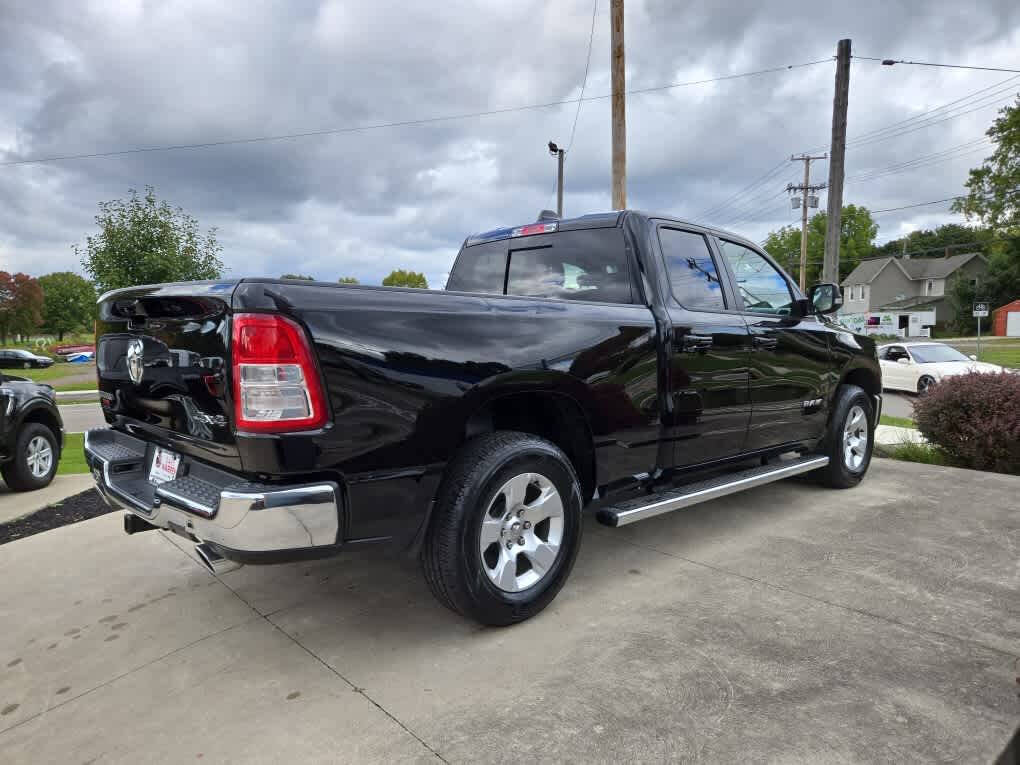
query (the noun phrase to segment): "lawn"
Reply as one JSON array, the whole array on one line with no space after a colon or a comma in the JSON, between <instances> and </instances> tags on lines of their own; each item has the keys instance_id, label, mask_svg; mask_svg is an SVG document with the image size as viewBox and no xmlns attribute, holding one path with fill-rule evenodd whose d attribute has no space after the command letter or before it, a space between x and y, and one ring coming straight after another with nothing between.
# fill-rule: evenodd
<instances>
[{"instance_id":1,"label":"lawn","mask_svg":"<svg viewBox=\"0 0 1020 765\"><path fill-rule=\"evenodd\" d=\"M1006 367L1020 369L1020 343L1011 339L1007 340L982 340L979 361L997 364ZM953 342L948 344L967 355L977 354L977 346L976 339Z\"/></svg>"},{"instance_id":2,"label":"lawn","mask_svg":"<svg viewBox=\"0 0 1020 765\"><path fill-rule=\"evenodd\" d=\"M57 391L95 390L97 386L95 364L85 364L57 363L50 367L39 369L17 369L7 370L7 374L49 384Z\"/></svg>"},{"instance_id":3,"label":"lawn","mask_svg":"<svg viewBox=\"0 0 1020 765\"><path fill-rule=\"evenodd\" d=\"M89 472L83 450L83 442L84 434L79 433L65 435L65 441L57 471L57 475L80 474Z\"/></svg>"},{"instance_id":4,"label":"lawn","mask_svg":"<svg viewBox=\"0 0 1020 765\"><path fill-rule=\"evenodd\" d=\"M916 428L914 421L908 418L897 417L883 414L880 417L879 424L907 428Z\"/></svg>"}]
</instances>

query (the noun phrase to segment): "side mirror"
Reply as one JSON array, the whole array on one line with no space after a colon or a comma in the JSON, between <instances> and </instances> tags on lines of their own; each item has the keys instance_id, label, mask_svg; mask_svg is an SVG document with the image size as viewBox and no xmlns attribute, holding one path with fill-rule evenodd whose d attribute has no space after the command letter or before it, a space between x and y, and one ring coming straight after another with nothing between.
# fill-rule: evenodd
<instances>
[{"instance_id":1,"label":"side mirror","mask_svg":"<svg viewBox=\"0 0 1020 765\"><path fill-rule=\"evenodd\" d=\"M978 359L977 355L972 354L968 357L972 360L977 361Z\"/></svg>"},{"instance_id":2,"label":"side mirror","mask_svg":"<svg viewBox=\"0 0 1020 765\"><path fill-rule=\"evenodd\" d=\"M808 294L808 298L815 312L819 314L828 314L836 312L843 304L842 290L837 284L831 283L820 283L811 287Z\"/></svg>"},{"instance_id":3,"label":"side mirror","mask_svg":"<svg viewBox=\"0 0 1020 765\"><path fill-rule=\"evenodd\" d=\"M897 359L897 363L905 365L909 365L911 364L911 360L909 358L905 357L900 357Z\"/></svg>"}]
</instances>

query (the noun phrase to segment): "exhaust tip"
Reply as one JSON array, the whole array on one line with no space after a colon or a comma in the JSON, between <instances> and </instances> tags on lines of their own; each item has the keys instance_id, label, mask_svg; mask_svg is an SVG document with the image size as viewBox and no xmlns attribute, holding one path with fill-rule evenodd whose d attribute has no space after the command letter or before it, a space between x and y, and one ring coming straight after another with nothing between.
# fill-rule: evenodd
<instances>
[{"instance_id":1,"label":"exhaust tip","mask_svg":"<svg viewBox=\"0 0 1020 765\"><path fill-rule=\"evenodd\" d=\"M210 546L205 543L200 543L195 546L195 551L201 561L214 576L218 576L240 568L242 564L230 560L223 557Z\"/></svg>"}]
</instances>

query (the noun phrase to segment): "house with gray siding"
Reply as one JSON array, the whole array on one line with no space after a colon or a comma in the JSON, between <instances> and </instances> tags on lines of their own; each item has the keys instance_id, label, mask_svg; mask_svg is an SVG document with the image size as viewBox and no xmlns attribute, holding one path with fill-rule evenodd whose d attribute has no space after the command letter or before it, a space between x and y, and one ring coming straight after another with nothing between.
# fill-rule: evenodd
<instances>
[{"instance_id":1,"label":"house with gray siding","mask_svg":"<svg viewBox=\"0 0 1020 765\"><path fill-rule=\"evenodd\" d=\"M948 298L956 279L966 279L979 286L987 276L987 260L981 253L966 253L947 257L933 258L887 257L864 260L842 281L844 296L843 314L897 314L899 329L906 329L911 326L910 314L923 314L923 318L915 315L913 324L921 326L944 322L953 318L953 309Z\"/></svg>"}]
</instances>

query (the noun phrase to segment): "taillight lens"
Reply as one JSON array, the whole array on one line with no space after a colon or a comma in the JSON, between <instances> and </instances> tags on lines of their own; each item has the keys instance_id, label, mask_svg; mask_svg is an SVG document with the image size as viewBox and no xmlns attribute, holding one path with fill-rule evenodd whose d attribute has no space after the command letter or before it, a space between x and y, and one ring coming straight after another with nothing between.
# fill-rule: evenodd
<instances>
[{"instance_id":1,"label":"taillight lens","mask_svg":"<svg viewBox=\"0 0 1020 765\"><path fill-rule=\"evenodd\" d=\"M293 321L280 316L259 314L237 314L233 317L232 356L235 420L237 429L264 432L288 431L319 428L326 423L327 415L324 393L313 360L311 348L303 329Z\"/></svg>"}]
</instances>

